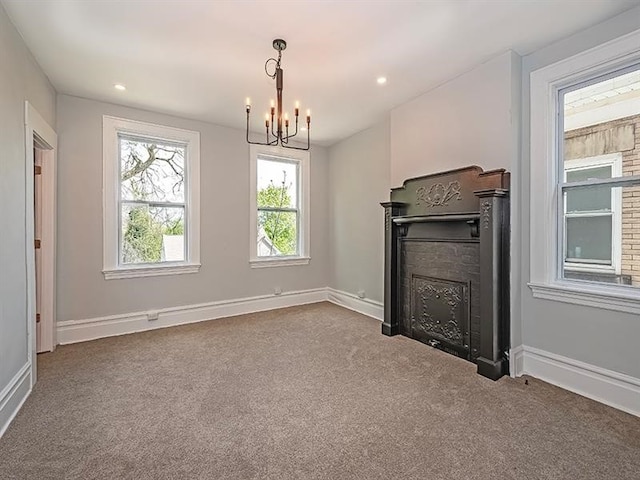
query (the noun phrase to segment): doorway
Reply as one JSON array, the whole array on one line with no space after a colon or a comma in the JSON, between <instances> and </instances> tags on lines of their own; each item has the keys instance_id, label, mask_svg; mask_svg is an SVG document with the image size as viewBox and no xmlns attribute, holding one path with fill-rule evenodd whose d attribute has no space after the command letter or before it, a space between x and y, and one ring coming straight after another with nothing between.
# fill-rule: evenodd
<instances>
[{"instance_id":1,"label":"doorway","mask_svg":"<svg viewBox=\"0 0 640 480\"><path fill-rule=\"evenodd\" d=\"M25 110L26 133L25 144L27 154L26 163L26 244L28 332L30 344L30 359L32 371L32 384L36 379L36 368L35 353L54 351L56 343L55 274L56 231L55 227L56 203L56 159L57 137L54 131L31 105L26 101Z\"/></svg>"}]
</instances>

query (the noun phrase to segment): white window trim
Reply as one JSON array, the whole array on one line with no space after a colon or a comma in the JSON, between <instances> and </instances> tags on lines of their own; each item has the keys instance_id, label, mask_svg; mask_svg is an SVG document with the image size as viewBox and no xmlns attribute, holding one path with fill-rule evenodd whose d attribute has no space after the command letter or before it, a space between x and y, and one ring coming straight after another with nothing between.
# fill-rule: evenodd
<instances>
[{"instance_id":1,"label":"white window trim","mask_svg":"<svg viewBox=\"0 0 640 480\"><path fill-rule=\"evenodd\" d=\"M257 145L250 145L250 247L249 258L251 268L293 266L310 264L310 186L309 163L310 156L308 151L292 150L279 147L273 147ZM299 255L293 256L265 257L258 257L256 244L258 232L257 225L257 161L260 156L279 158L298 161L299 167L298 191L299 201L299 243L298 247Z\"/></svg>"},{"instance_id":2,"label":"white window trim","mask_svg":"<svg viewBox=\"0 0 640 480\"><path fill-rule=\"evenodd\" d=\"M559 196L559 149L564 147L559 135L557 106L560 90L588 81L594 77L625 68L640 62L640 29L607 43L531 73L530 102L531 107L530 170L530 286L534 297L574 304L591 306L640 314L640 289L627 286L602 284L559 278L562 249L558 249L560 219L558 214Z\"/></svg>"},{"instance_id":3,"label":"white window trim","mask_svg":"<svg viewBox=\"0 0 640 480\"><path fill-rule=\"evenodd\" d=\"M200 270L200 132L198 132L163 126L104 115L103 120L103 273L106 280L178 274L195 273ZM185 180L187 198L185 202L187 257L184 262L164 262L157 264L119 265L119 211L119 168L118 137L119 133L172 141L186 144L186 168L187 174Z\"/></svg>"},{"instance_id":4,"label":"white window trim","mask_svg":"<svg viewBox=\"0 0 640 480\"><path fill-rule=\"evenodd\" d=\"M570 271L596 273L610 273L621 274L622 252L622 189L618 188L611 191L612 242L612 265L601 265L585 263L569 262L564 262L564 269ZM622 176L622 154L618 152L610 154L569 160L564 161L565 183L566 181L566 172L607 166L611 167L612 178ZM566 244L566 230L563 236L559 238L559 251L564 251ZM560 215L566 215L565 203L562 201Z\"/></svg>"}]
</instances>

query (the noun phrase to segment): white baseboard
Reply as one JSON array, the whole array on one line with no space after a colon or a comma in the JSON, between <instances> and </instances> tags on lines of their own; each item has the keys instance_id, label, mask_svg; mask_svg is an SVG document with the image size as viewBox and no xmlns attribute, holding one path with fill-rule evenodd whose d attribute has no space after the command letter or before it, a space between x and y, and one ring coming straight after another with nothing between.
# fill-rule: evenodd
<instances>
[{"instance_id":1,"label":"white baseboard","mask_svg":"<svg viewBox=\"0 0 640 480\"><path fill-rule=\"evenodd\" d=\"M116 315L79 320L58 321L57 328L58 342L63 345L114 336L192 323L293 306L319 302L328 300L326 288L319 288L294 292L284 292L279 295L268 295L221 301ZM157 315L157 319L151 321L148 317Z\"/></svg>"},{"instance_id":2,"label":"white baseboard","mask_svg":"<svg viewBox=\"0 0 640 480\"><path fill-rule=\"evenodd\" d=\"M523 375L524 347L521 345L517 346L517 347L510 349L509 356L509 366L510 376L514 378L518 377Z\"/></svg>"},{"instance_id":3,"label":"white baseboard","mask_svg":"<svg viewBox=\"0 0 640 480\"><path fill-rule=\"evenodd\" d=\"M526 346L520 346L511 350L512 372L513 376L529 375L578 394L608 405L636 416L640 416L640 379L592 365L532 347Z\"/></svg>"},{"instance_id":4,"label":"white baseboard","mask_svg":"<svg viewBox=\"0 0 640 480\"><path fill-rule=\"evenodd\" d=\"M328 301L382 321L383 317L383 303L359 298L355 295L330 288L318 288L294 292L284 292L279 295L269 295L183 306L86 319L61 321L57 325L57 335L59 344L69 344L102 338L192 323L292 306ZM150 320L154 315L158 315L156 320Z\"/></svg>"},{"instance_id":5,"label":"white baseboard","mask_svg":"<svg viewBox=\"0 0 640 480\"><path fill-rule=\"evenodd\" d=\"M335 304L382 321L384 317L384 310L383 303L367 299L362 299L355 295L342 291L331 288L327 288L328 300Z\"/></svg>"},{"instance_id":6,"label":"white baseboard","mask_svg":"<svg viewBox=\"0 0 640 480\"><path fill-rule=\"evenodd\" d=\"M0 438L1 438L31 392L31 364L27 362L12 379L9 383L0 393Z\"/></svg>"}]
</instances>

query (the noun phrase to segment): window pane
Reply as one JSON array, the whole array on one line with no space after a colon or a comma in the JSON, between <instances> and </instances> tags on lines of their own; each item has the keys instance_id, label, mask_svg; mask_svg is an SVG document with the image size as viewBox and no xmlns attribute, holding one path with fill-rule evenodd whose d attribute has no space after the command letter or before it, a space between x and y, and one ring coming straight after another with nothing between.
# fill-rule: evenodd
<instances>
[{"instance_id":1,"label":"window pane","mask_svg":"<svg viewBox=\"0 0 640 480\"><path fill-rule=\"evenodd\" d=\"M298 163L263 159L259 158L257 162L257 201L258 207L289 208L297 208L298 202Z\"/></svg>"},{"instance_id":2,"label":"window pane","mask_svg":"<svg viewBox=\"0 0 640 480\"><path fill-rule=\"evenodd\" d=\"M145 205L123 204L121 208L121 247L120 258L122 264L151 263L181 261L185 261L184 224L184 207L152 207Z\"/></svg>"},{"instance_id":3,"label":"window pane","mask_svg":"<svg viewBox=\"0 0 640 480\"><path fill-rule=\"evenodd\" d=\"M567 261L573 261L587 263L598 263L611 265L612 255L612 217L609 215L605 216L591 217L575 217L566 219L566 249Z\"/></svg>"},{"instance_id":4,"label":"window pane","mask_svg":"<svg viewBox=\"0 0 640 480\"><path fill-rule=\"evenodd\" d=\"M635 286L640 286L640 185L630 187L615 187L611 189L614 203L619 205L612 213L603 215L575 214L570 213L565 215L566 235L564 240L565 250L564 278L585 280L603 283L612 283Z\"/></svg>"},{"instance_id":5,"label":"window pane","mask_svg":"<svg viewBox=\"0 0 640 480\"><path fill-rule=\"evenodd\" d=\"M258 210L258 226L257 253L259 257L272 256L298 255L298 216L297 212L265 211Z\"/></svg>"},{"instance_id":6,"label":"window pane","mask_svg":"<svg viewBox=\"0 0 640 480\"><path fill-rule=\"evenodd\" d=\"M126 200L139 200L161 202L174 202L183 203L185 198L184 191L185 159L186 147L164 143L147 141L119 135L121 189L121 199Z\"/></svg>"},{"instance_id":7,"label":"window pane","mask_svg":"<svg viewBox=\"0 0 640 480\"><path fill-rule=\"evenodd\" d=\"M569 213L574 212L610 212L612 205L612 188L608 186L596 186L592 187L572 189L566 192L566 211Z\"/></svg>"},{"instance_id":8,"label":"window pane","mask_svg":"<svg viewBox=\"0 0 640 480\"><path fill-rule=\"evenodd\" d=\"M566 182L575 182L596 179L604 179L611 178L612 174L610 165L606 165L608 166L603 166L570 170L566 171Z\"/></svg>"}]
</instances>

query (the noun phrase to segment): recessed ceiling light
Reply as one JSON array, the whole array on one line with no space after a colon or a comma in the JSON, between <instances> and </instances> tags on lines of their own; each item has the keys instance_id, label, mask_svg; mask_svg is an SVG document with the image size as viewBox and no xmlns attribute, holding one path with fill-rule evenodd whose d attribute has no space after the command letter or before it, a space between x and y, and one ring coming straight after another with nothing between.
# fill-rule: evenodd
<instances>
[{"instance_id":1,"label":"recessed ceiling light","mask_svg":"<svg viewBox=\"0 0 640 480\"><path fill-rule=\"evenodd\" d=\"M383 76L381 76L376 79L378 80L376 80L379 85L383 85L387 83L387 78Z\"/></svg>"},{"instance_id":2,"label":"recessed ceiling light","mask_svg":"<svg viewBox=\"0 0 640 480\"><path fill-rule=\"evenodd\" d=\"M122 91L126 90L126 87L122 84L115 84L114 87L117 90Z\"/></svg>"}]
</instances>

